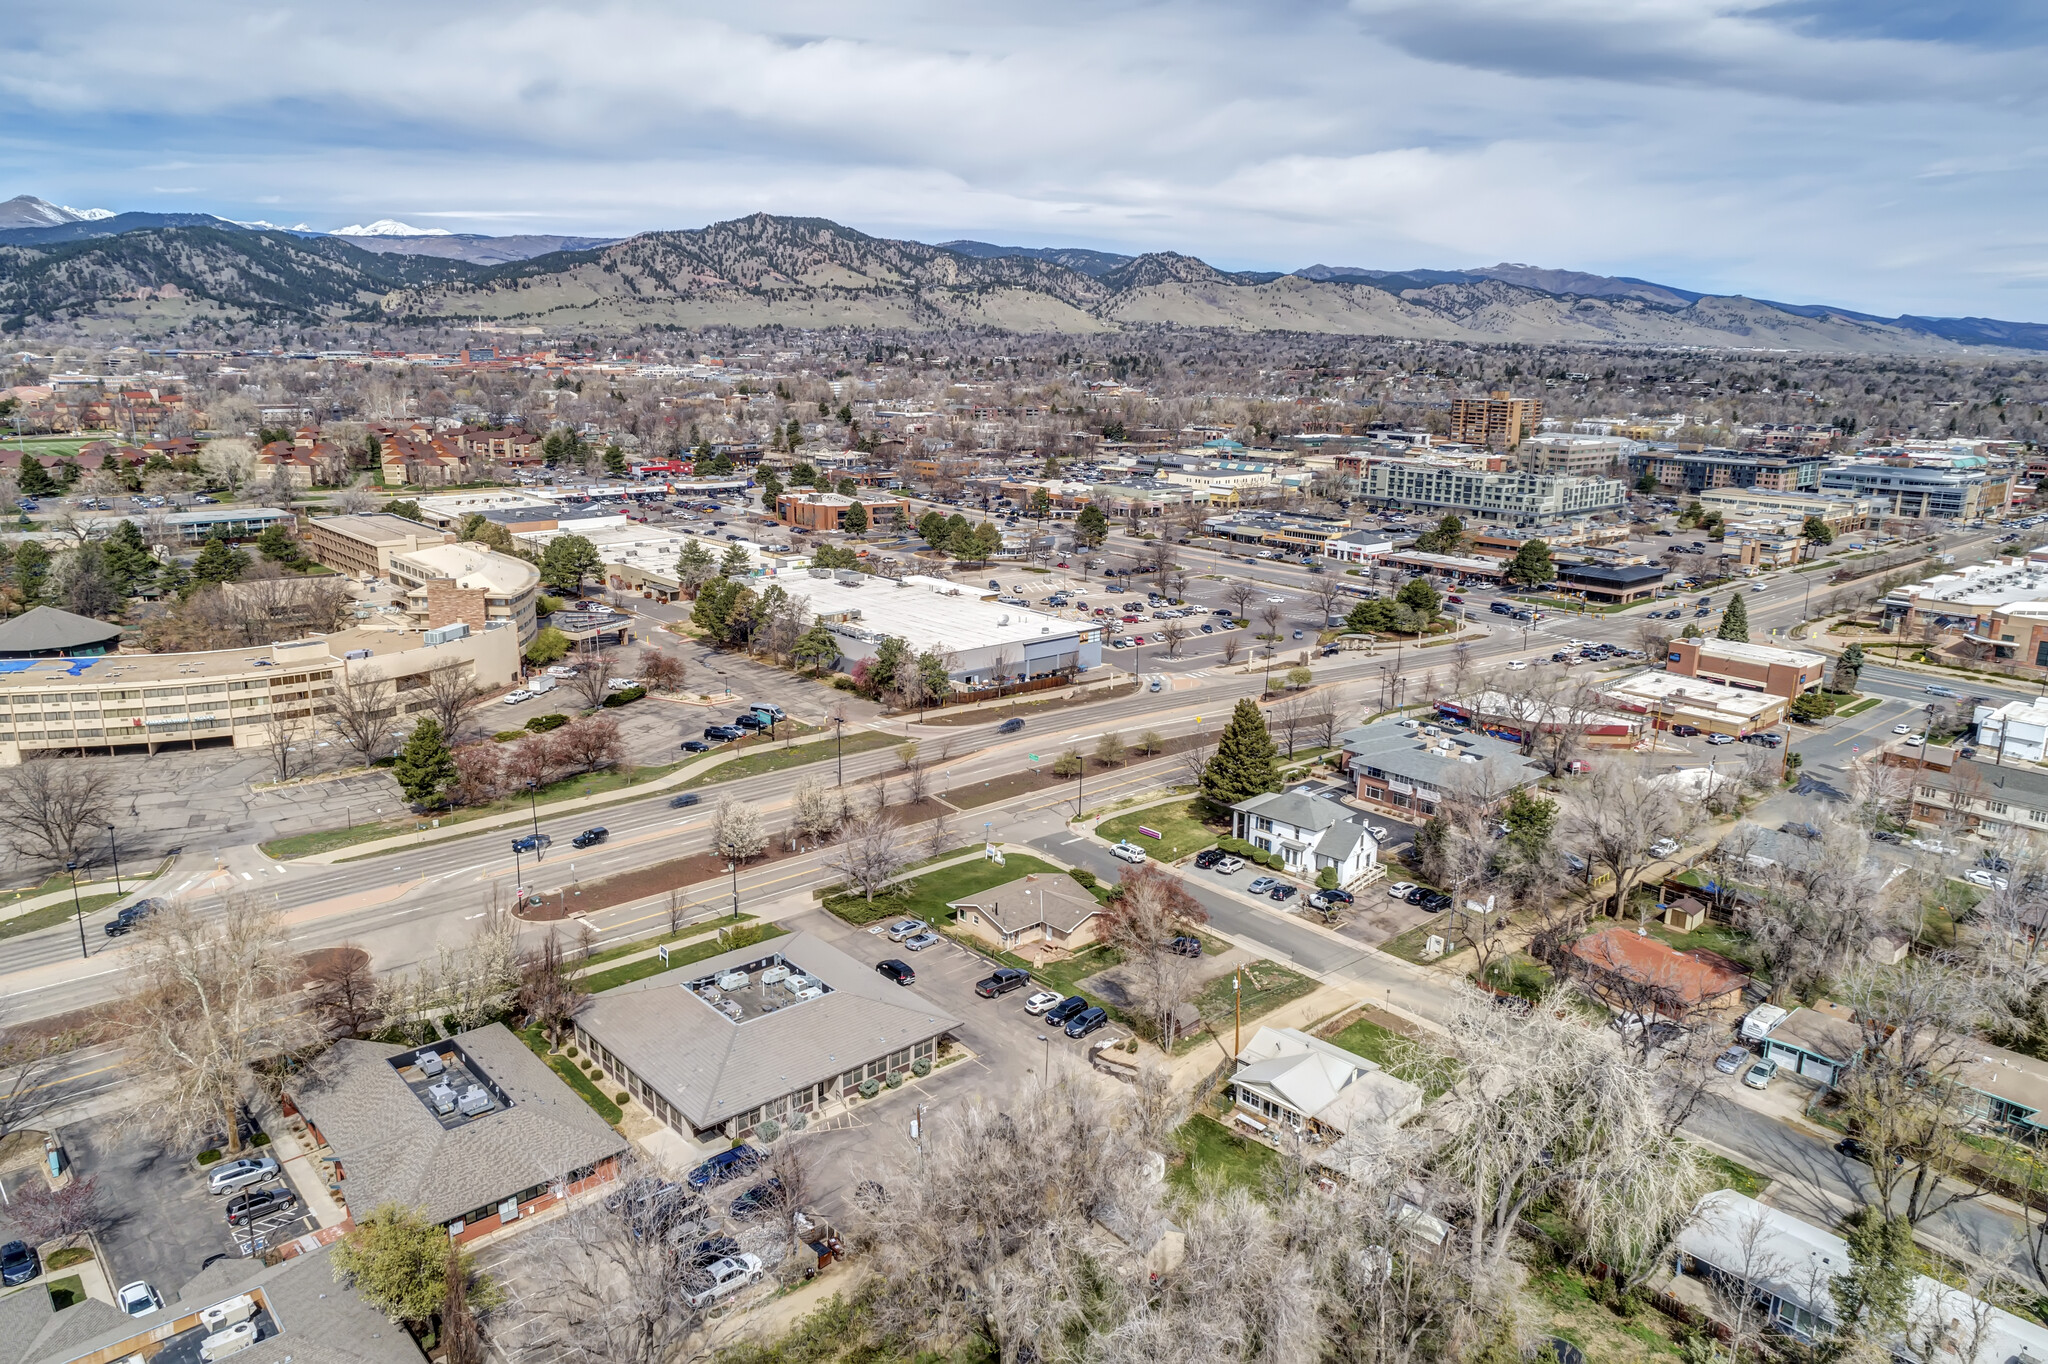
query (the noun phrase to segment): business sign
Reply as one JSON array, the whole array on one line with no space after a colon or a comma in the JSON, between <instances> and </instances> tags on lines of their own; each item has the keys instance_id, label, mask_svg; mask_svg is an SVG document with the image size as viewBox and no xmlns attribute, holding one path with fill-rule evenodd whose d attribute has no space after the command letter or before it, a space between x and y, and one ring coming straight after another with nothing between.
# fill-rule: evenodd
<instances>
[{"instance_id":1,"label":"business sign","mask_svg":"<svg viewBox=\"0 0 2048 1364\"><path fill-rule=\"evenodd\" d=\"M1164 837L1161 833L1148 827L1140 826L1138 832L1143 835L1158 839Z\"/></svg>"}]
</instances>

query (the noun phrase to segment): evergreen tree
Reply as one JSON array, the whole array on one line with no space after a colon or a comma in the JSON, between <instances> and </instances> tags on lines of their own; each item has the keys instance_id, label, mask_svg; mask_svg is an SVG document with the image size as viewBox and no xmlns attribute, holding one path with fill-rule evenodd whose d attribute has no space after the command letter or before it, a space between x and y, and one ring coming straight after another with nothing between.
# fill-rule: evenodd
<instances>
[{"instance_id":1,"label":"evergreen tree","mask_svg":"<svg viewBox=\"0 0 2048 1364\"><path fill-rule=\"evenodd\" d=\"M26 497L39 497L51 495L59 491L59 485L50 475L48 471L36 457L29 456L22 459L18 481L19 491Z\"/></svg>"},{"instance_id":2,"label":"evergreen tree","mask_svg":"<svg viewBox=\"0 0 2048 1364\"><path fill-rule=\"evenodd\" d=\"M864 681L871 695L883 694L895 688L899 672L907 666L914 666L914 659L906 641L898 637L886 636L878 643L876 653L867 660L864 672Z\"/></svg>"},{"instance_id":3,"label":"evergreen tree","mask_svg":"<svg viewBox=\"0 0 2048 1364\"><path fill-rule=\"evenodd\" d=\"M1348 614L1345 624L1346 630L1353 633L1379 633L1391 629L1394 623L1391 604L1381 598L1358 602Z\"/></svg>"},{"instance_id":4,"label":"evergreen tree","mask_svg":"<svg viewBox=\"0 0 2048 1364\"><path fill-rule=\"evenodd\" d=\"M1502 809L1501 820L1508 830L1507 840L1533 862L1548 844L1554 832L1557 808L1556 801L1520 790L1513 793Z\"/></svg>"},{"instance_id":5,"label":"evergreen tree","mask_svg":"<svg viewBox=\"0 0 2048 1364\"><path fill-rule=\"evenodd\" d=\"M443 790L457 778L457 768L438 722L430 717L421 717L396 759L393 774L407 799L415 805L430 806L440 803Z\"/></svg>"},{"instance_id":6,"label":"evergreen tree","mask_svg":"<svg viewBox=\"0 0 2048 1364\"><path fill-rule=\"evenodd\" d=\"M839 528L846 534L857 537L865 534L869 527L869 517L863 504L856 502L847 507L842 514Z\"/></svg>"},{"instance_id":7,"label":"evergreen tree","mask_svg":"<svg viewBox=\"0 0 2048 1364\"><path fill-rule=\"evenodd\" d=\"M1890 1217L1878 1208L1864 1208L1852 1216L1842 1230L1851 1262L1847 1273L1831 1278L1827 1284L1840 1316L1837 1333L1846 1343L1861 1340L1889 1350L1887 1343L1904 1325L1922 1258L1914 1243L1912 1226L1904 1217Z\"/></svg>"},{"instance_id":8,"label":"evergreen tree","mask_svg":"<svg viewBox=\"0 0 2048 1364\"><path fill-rule=\"evenodd\" d=\"M258 537L256 546L266 559L289 566L295 566L303 560L304 556L299 544L281 522L267 527Z\"/></svg>"},{"instance_id":9,"label":"evergreen tree","mask_svg":"<svg viewBox=\"0 0 2048 1364\"><path fill-rule=\"evenodd\" d=\"M1427 553L1457 555L1465 547L1464 522L1454 514L1446 513L1440 520L1435 528L1418 536L1414 546L1417 550Z\"/></svg>"},{"instance_id":10,"label":"evergreen tree","mask_svg":"<svg viewBox=\"0 0 2048 1364\"><path fill-rule=\"evenodd\" d=\"M839 496L852 497L856 495L858 486L855 480L849 477L845 477L838 480L834 490Z\"/></svg>"},{"instance_id":11,"label":"evergreen tree","mask_svg":"<svg viewBox=\"0 0 2048 1364\"><path fill-rule=\"evenodd\" d=\"M691 537L680 553L677 564L677 571L680 582L693 593L712 573L714 560L701 541Z\"/></svg>"},{"instance_id":12,"label":"evergreen tree","mask_svg":"<svg viewBox=\"0 0 2048 1364\"><path fill-rule=\"evenodd\" d=\"M1725 610L1717 632L1717 638L1728 641L1748 642L1749 636L1746 606L1742 594L1736 593Z\"/></svg>"},{"instance_id":13,"label":"evergreen tree","mask_svg":"<svg viewBox=\"0 0 2048 1364\"><path fill-rule=\"evenodd\" d=\"M249 567L250 561L246 554L231 547L223 535L216 533L207 540L193 566L193 577L202 585L225 583L237 580Z\"/></svg>"},{"instance_id":14,"label":"evergreen tree","mask_svg":"<svg viewBox=\"0 0 2048 1364\"><path fill-rule=\"evenodd\" d=\"M820 672L834 663L839 653L837 638L823 626L814 623L797 640L792 647L792 659L799 666Z\"/></svg>"},{"instance_id":15,"label":"evergreen tree","mask_svg":"<svg viewBox=\"0 0 2048 1364\"><path fill-rule=\"evenodd\" d=\"M916 665L927 704L935 704L943 700L953 692L953 684L949 675L945 655L932 648L917 656Z\"/></svg>"},{"instance_id":16,"label":"evergreen tree","mask_svg":"<svg viewBox=\"0 0 2048 1364\"><path fill-rule=\"evenodd\" d=\"M1216 751L1204 769L1201 781L1203 793L1215 805L1222 808L1261 793L1279 791L1278 751L1268 731L1264 715L1249 697L1238 701Z\"/></svg>"},{"instance_id":17,"label":"evergreen tree","mask_svg":"<svg viewBox=\"0 0 2048 1364\"><path fill-rule=\"evenodd\" d=\"M697 593L691 616L692 623L705 633L713 643L722 642L731 623L732 614L742 588L736 583L722 577L715 577L706 581Z\"/></svg>"},{"instance_id":18,"label":"evergreen tree","mask_svg":"<svg viewBox=\"0 0 2048 1364\"><path fill-rule=\"evenodd\" d=\"M580 595L584 578L602 575L602 560L593 543L585 537L573 534L560 536L548 543L542 553L539 565L541 578L551 591L570 597Z\"/></svg>"},{"instance_id":19,"label":"evergreen tree","mask_svg":"<svg viewBox=\"0 0 2048 1364\"><path fill-rule=\"evenodd\" d=\"M944 515L934 510L925 513L918 518L916 524L917 533L930 546L935 549L942 549L947 531L946 519Z\"/></svg>"},{"instance_id":20,"label":"evergreen tree","mask_svg":"<svg viewBox=\"0 0 2048 1364\"><path fill-rule=\"evenodd\" d=\"M1103 543L1108 533L1107 516L1091 501L1080 510L1075 522L1076 539L1089 548L1095 548Z\"/></svg>"},{"instance_id":21,"label":"evergreen tree","mask_svg":"<svg viewBox=\"0 0 2048 1364\"><path fill-rule=\"evenodd\" d=\"M105 546L105 558L108 569L118 589L125 597L144 590L156 576L158 565L133 521L124 519L117 523Z\"/></svg>"},{"instance_id":22,"label":"evergreen tree","mask_svg":"<svg viewBox=\"0 0 2048 1364\"><path fill-rule=\"evenodd\" d=\"M381 509L384 513L400 516L418 522L424 522L424 515L416 500L405 499L388 501Z\"/></svg>"},{"instance_id":23,"label":"evergreen tree","mask_svg":"<svg viewBox=\"0 0 2048 1364\"><path fill-rule=\"evenodd\" d=\"M742 546L735 543L727 548L719 563L719 574L727 578L745 577L750 571L751 563L747 550Z\"/></svg>"},{"instance_id":24,"label":"evergreen tree","mask_svg":"<svg viewBox=\"0 0 2048 1364\"><path fill-rule=\"evenodd\" d=\"M812 567L824 569L860 569L862 565L858 553L849 547L826 544L817 546L812 555Z\"/></svg>"},{"instance_id":25,"label":"evergreen tree","mask_svg":"<svg viewBox=\"0 0 2048 1364\"><path fill-rule=\"evenodd\" d=\"M1635 491L1641 494L1647 494L1654 493L1658 485L1655 475L1646 467L1635 482Z\"/></svg>"},{"instance_id":26,"label":"evergreen tree","mask_svg":"<svg viewBox=\"0 0 2048 1364\"><path fill-rule=\"evenodd\" d=\"M1556 571L1546 542L1538 537L1523 542L1504 570L1504 576L1510 581L1525 586L1532 586L1552 580Z\"/></svg>"},{"instance_id":27,"label":"evergreen tree","mask_svg":"<svg viewBox=\"0 0 2048 1364\"><path fill-rule=\"evenodd\" d=\"M1832 689L1838 693L1852 693L1857 689L1861 669L1864 664L1864 652L1860 643L1851 643L1838 658L1835 664Z\"/></svg>"},{"instance_id":28,"label":"evergreen tree","mask_svg":"<svg viewBox=\"0 0 2048 1364\"><path fill-rule=\"evenodd\" d=\"M615 442L607 445L603 453L603 462L606 472L613 477L624 477L629 473L624 449Z\"/></svg>"},{"instance_id":29,"label":"evergreen tree","mask_svg":"<svg viewBox=\"0 0 2048 1364\"><path fill-rule=\"evenodd\" d=\"M779 499L784 491L784 486L773 473L769 473L760 486L760 502L764 511L773 514L777 511Z\"/></svg>"},{"instance_id":30,"label":"evergreen tree","mask_svg":"<svg viewBox=\"0 0 2048 1364\"><path fill-rule=\"evenodd\" d=\"M807 461L798 461L791 470L791 482L795 485L816 488L820 480L817 469Z\"/></svg>"},{"instance_id":31,"label":"evergreen tree","mask_svg":"<svg viewBox=\"0 0 2048 1364\"><path fill-rule=\"evenodd\" d=\"M1804 519L1801 533L1803 538L1813 545L1820 546L1831 544L1834 539L1834 532L1820 516L1809 516Z\"/></svg>"},{"instance_id":32,"label":"evergreen tree","mask_svg":"<svg viewBox=\"0 0 2048 1364\"><path fill-rule=\"evenodd\" d=\"M1396 601L1410 608L1424 618L1425 623L1434 618L1441 606L1441 596L1427 578L1417 576L1403 586L1396 597Z\"/></svg>"},{"instance_id":33,"label":"evergreen tree","mask_svg":"<svg viewBox=\"0 0 2048 1364\"><path fill-rule=\"evenodd\" d=\"M1051 496L1043 486L1033 488L1030 497L1030 511L1033 516L1043 519L1050 514L1052 506Z\"/></svg>"}]
</instances>

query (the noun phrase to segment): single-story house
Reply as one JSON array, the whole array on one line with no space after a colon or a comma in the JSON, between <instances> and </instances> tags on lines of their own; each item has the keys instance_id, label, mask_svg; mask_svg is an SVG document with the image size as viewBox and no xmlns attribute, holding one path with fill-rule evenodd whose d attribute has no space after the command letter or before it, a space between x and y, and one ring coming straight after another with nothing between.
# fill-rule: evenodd
<instances>
[{"instance_id":1,"label":"single-story house","mask_svg":"<svg viewBox=\"0 0 2048 1364\"><path fill-rule=\"evenodd\" d=\"M1233 805L1233 836L1264 851L1279 854L1288 873L1313 882L1325 868L1335 868L1337 885L1351 888L1384 874L1378 863L1378 847L1362 814L1334 800L1297 791L1260 794Z\"/></svg>"},{"instance_id":2,"label":"single-story house","mask_svg":"<svg viewBox=\"0 0 2048 1364\"><path fill-rule=\"evenodd\" d=\"M1974 1056L1960 1067L1960 1079L1978 1096L1969 1105L1972 1112L1985 1121L2002 1126L2027 1139L2037 1140L2048 1134L2048 1119L2042 1115L2048 1108L2048 1065L2037 1059L1993 1045L1973 1042L1970 1049Z\"/></svg>"},{"instance_id":3,"label":"single-story house","mask_svg":"<svg viewBox=\"0 0 2048 1364\"><path fill-rule=\"evenodd\" d=\"M1762 1054L1798 1076L1830 1088L1855 1059L1863 1044L1862 1034L1850 1009L1824 1001L1813 1006L1795 1009L1765 1037Z\"/></svg>"},{"instance_id":4,"label":"single-story house","mask_svg":"<svg viewBox=\"0 0 2048 1364\"><path fill-rule=\"evenodd\" d=\"M1420 1113L1423 1099L1420 1087L1387 1074L1378 1064L1300 1030L1260 1027L1238 1056L1228 1092L1235 1107L1232 1120L1259 1131L1272 1124L1283 1124L1297 1131L1334 1137L1364 1124L1400 1125Z\"/></svg>"},{"instance_id":5,"label":"single-story house","mask_svg":"<svg viewBox=\"0 0 2048 1364\"><path fill-rule=\"evenodd\" d=\"M661 1120L694 1139L746 1136L763 1122L838 1112L862 1085L935 1061L939 1041L959 1024L950 1014L809 933L800 932L710 957L691 967L598 993L583 1005L576 1018L577 1041Z\"/></svg>"},{"instance_id":6,"label":"single-story house","mask_svg":"<svg viewBox=\"0 0 2048 1364\"><path fill-rule=\"evenodd\" d=\"M1027 943L1043 942L1069 950L1096 942L1104 906L1086 889L1068 877L1027 874L980 892L973 899L949 902L958 926L1005 951Z\"/></svg>"},{"instance_id":7,"label":"single-story house","mask_svg":"<svg viewBox=\"0 0 2048 1364\"><path fill-rule=\"evenodd\" d=\"M324 1159L337 1166L339 1194L354 1218L388 1204L416 1210L460 1240L473 1238L611 1181L628 1143L516 1036L500 1023L417 1048L353 1040L338 1042L299 1078L286 1096L287 1112L304 1117Z\"/></svg>"},{"instance_id":8,"label":"single-story house","mask_svg":"<svg viewBox=\"0 0 2048 1364\"><path fill-rule=\"evenodd\" d=\"M1740 1009L1750 978L1737 964L1712 952L1679 950L1654 937L1618 925L1590 934L1571 945L1574 971L1595 995L1614 1008L1673 1016L1693 1009L1726 1014Z\"/></svg>"}]
</instances>

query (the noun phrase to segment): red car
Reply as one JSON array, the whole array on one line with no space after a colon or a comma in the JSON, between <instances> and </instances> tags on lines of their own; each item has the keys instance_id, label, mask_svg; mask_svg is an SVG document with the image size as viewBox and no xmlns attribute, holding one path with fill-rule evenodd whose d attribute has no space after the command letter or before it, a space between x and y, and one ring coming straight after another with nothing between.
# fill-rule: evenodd
<instances>
[{"instance_id":1,"label":"red car","mask_svg":"<svg viewBox=\"0 0 2048 1364\"><path fill-rule=\"evenodd\" d=\"M1142 636L1135 636L1133 639L1133 644L1142 646L1146 643L1145 638Z\"/></svg>"},{"instance_id":2,"label":"red car","mask_svg":"<svg viewBox=\"0 0 2048 1364\"><path fill-rule=\"evenodd\" d=\"M1451 594L1446 597L1447 602L1454 604L1464 604L1464 600L1461 595Z\"/></svg>"}]
</instances>

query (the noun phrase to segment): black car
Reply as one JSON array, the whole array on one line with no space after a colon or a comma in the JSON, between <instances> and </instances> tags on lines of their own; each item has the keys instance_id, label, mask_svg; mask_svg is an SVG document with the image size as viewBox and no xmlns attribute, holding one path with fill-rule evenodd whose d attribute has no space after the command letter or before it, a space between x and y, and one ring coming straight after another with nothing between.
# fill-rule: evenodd
<instances>
[{"instance_id":1,"label":"black car","mask_svg":"<svg viewBox=\"0 0 2048 1364\"><path fill-rule=\"evenodd\" d=\"M36 1251L24 1241L16 1240L0 1246L0 1286L14 1286L30 1281L42 1271Z\"/></svg>"},{"instance_id":2,"label":"black car","mask_svg":"<svg viewBox=\"0 0 2048 1364\"><path fill-rule=\"evenodd\" d=\"M669 803L670 808L675 809L686 808L700 804L700 796L695 793L686 792L673 797Z\"/></svg>"},{"instance_id":3,"label":"black car","mask_svg":"<svg viewBox=\"0 0 2048 1364\"><path fill-rule=\"evenodd\" d=\"M771 722L752 712L747 712L736 717L732 725L744 731L756 731L769 728Z\"/></svg>"},{"instance_id":4,"label":"black car","mask_svg":"<svg viewBox=\"0 0 2048 1364\"><path fill-rule=\"evenodd\" d=\"M1340 889L1334 889L1321 890L1321 894L1326 901L1348 905L1354 903L1354 898L1350 893Z\"/></svg>"},{"instance_id":5,"label":"black car","mask_svg":"<svg viewBox=\"0 0 2048 1364\"><path fill-rule=\"evenodd\" d=\"M270 1186L249 1191L231 1198L226 1207L226 1219L230 1226L244 1225L270 1215L297 1208L299 1200L295 1192L282 1186Z\"/></svg>"},{"instance_id":6,"label":"black car","mask_svg":"<svg viewBox=\"0 0 2048 1364\"><path fill-rule=\"evenodd\" d=\"M111 938L125 934L163 907L163 901L154 898L142 900L122 908L104 928L105 935Z\"/></svg>"},{"instance_id":7,"label":"black car","mask_svg":"<svg viewBox=\"0 0 2048 1364\"><path fill-rule=\"evenodd\" d=\"M780 1180L772 1176L766 1180L749 1188L733 1200L730 1206L731 1215L737 1220L749 1220L772 1208L779 1199L781 1188Z\"/></svg>"},{"instance_id":8,"label":"black car","mask_svg":"<svg viewBox=\"0 0 2048 1364\"><path fill-rule=\"evenodd\" d=\"M749 1146L742 1144L713 1156L690 1171L685 1180L691 1187L701 1189L711 1187L749 1172L765 1158L762 1153Z\"/></svg>"},{"instance_id":9,"label":"black car","mask_svg":"<svg viewBox=\"0 0 2048 1364\"><path fill-rule=\"evenodd\" d=\"M906 963L897 959L885 959L877 964L876 971L901 986L908 986L915 982L915 971Z\"/></svg>"},{"instance_id":10,"label":"black car","mask_svg":"<svg viewBox=\"0 0 2048 1364\"><path fill-rule=\"evenodd\" d=\"M1064 1030L1069 1037L1075 1038L1083 1037L1104 1026L1108 1020L1107 1011L1098 1006L1089 1008L1077 1014L1065 1023Z\"/></svg>"},{"instance_id":11,"label":"black car","mask_svg":"<svg viewBox=\"0 0 2048 1364\"><path fill-rule=\"evenodd\" d=\"M1013 734L1021 731L1025 726L1025 721L1021 718L1012 718L1002 722L997 729L998 734Z\"/></svg>"},{"instance_id":12,"label":"black car","mask_svg":"<svg viewBox=\"0 0 2048 1364\"><path fill-rule=\"evenodd\" d=\"M546 834L528 834L513 840L513 846L517 852L538 852L550 846L552 842L551 836Z\"/></svg>"},{"instance_id":13,"label":"black car","mask_svg":"<svg viewBox=\"0 0 2048 1364\"><path fill-rule=\"evenodd\" d=\"M1429 913L1439 913L1450 908L1454 904L1453 897L1445 893L1432 891L1427 893L1419 904Z\"/></svg>"},{"instance_id":14,"label":"black car","mask_svg":"<svg viewBox=\"0 0 2048 1364\"><path fill-rule=\"evenodd\" d=\"M1201 957L1202 953L1202 945L1199 937L1189 934L1175 936L1168 946L1168 950L1173 954L1191 958Z\"/></svg>"},{"instance_id":15,"label":"black car","mask_svg":"<svg viewBox=\"0 0 2048 1364\"><path fill-rule=\"evenodd\" d=\"M1219 848L1210 848L1197 855L1193 864L1198 868L1206 870L1212 868L1228 854Z\"/></svg>"},{"instance_id":16,"label":"black car","mask_svg":"<svg viewBox=\"0 0 2048 1364\"><path fill-rule=\"evenodd\" d=\"M685 752L696 753L708 752L712 746L701 740L694 739L683 741L680 745L680 749Z\"/></svg>"},{"instance_id":17,"label":"black car","mask_svg":"<svg viewBox=\"0 0 2048 1364\"><path fill-rule=\"evenodd\" d=\"M595 826L576 835L572 840L572 846L580 849L591 847L606 841L610 835L607 827Z\"/></svg>"},{"instance_id":18,"label":"black car","mask_svg":"<svg viewBox=\"0 0 2048 1364\"><path fill-rule=\"evenodd\" d=\"M1284 902L1294 897L1298 892L1298 888L1291 885L1282 884L1274 887L1268 893L1270 899L1279 902Z\"/></svg>"},{"instance_id":19,"label":"black car","mask_svg":"<svg viewBox=\"0 0 2048 1364\"><path fill-rule=\"evenodd\" d=\"M977 995L984 998L994 998L1024 987L1031 980L1028 972L1014 968L1000 968L991 975L977 982L974 988Z\"/></svg>"},{"instance_id":20,"label":"black car","mask_svg":"<svg viewBox=\"0 0 2048 1364\"><path fill-rule=\"evenodd\" d=\"M1047 1022L1055 1026L1063 1026L1091 1006L1083 996L1075 995L1067 998L1048 1012L1045 1016Z\"/></svg>"},{"instance_id":21,"label":"black car","mask_svg":"<svg viewBox=\"0 0 2048 1364\"><path fill-rule=\"evenodd\" d=\"M1406 903L1420 905L1426 897L1432 893L1429 888L1419 885L1410 889L1403 898Z\"/></svg>"},{"instance_id":22,"label":"black car","mask_svg":"<svg viewBox=\"0 0 2048 1364\"><path fill-rule=\"evenodd\" d=\"M1834 1148L1837 1152L1850 1158L1868 1163L1872 1161L1872 1151L1856 1136L1846 1136L1835 1144ZM1903 1152L1893 1152L1892 1161L1895 1166L1903 1165L1905 1158Z\"/></svg>"},{"instance_id":23,"label":"black car","mask_svg":"<svg viewBox=\"0 0 2048 1364\"><path fill-rule=\"evenodd\" d=\"M714 725L706 728L703 733L705 739L720 742L729 741L743 737L747 731L735 726L725 725Z\"/></svg>"}]
</instances>

